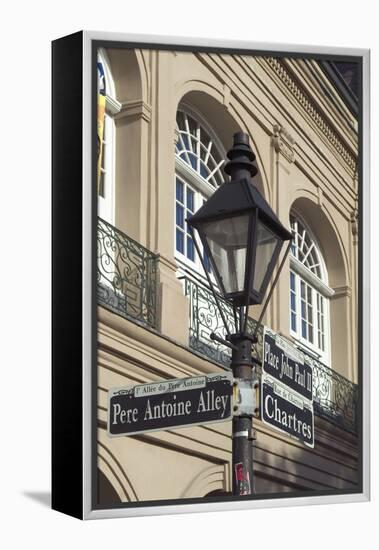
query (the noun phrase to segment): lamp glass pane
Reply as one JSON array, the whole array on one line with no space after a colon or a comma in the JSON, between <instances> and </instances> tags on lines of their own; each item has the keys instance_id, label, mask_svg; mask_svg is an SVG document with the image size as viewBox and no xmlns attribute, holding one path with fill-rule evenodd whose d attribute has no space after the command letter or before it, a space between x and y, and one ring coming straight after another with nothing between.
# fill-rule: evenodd
<instances>
[{"instance_id":1,"label":"lamp glass pane","mask_svg":"<svg viewBox=\"0 0 379 550\"><path fill-rule=\"evenodd\" d=\"M281 240L258 219L257 226L256 253L253 286L255 291L259 293L261 292L263 283L270 263L278 243Z\"/></svg>"},{"instance_id":2,"label":"lamp glass pane","mask_svg":"<svg viewBox=\"0 0 379 550\"><path fill-rule=\"evenodd\" d=\"M202 227L202 232L205 237L218 273L217 274L221 281L226 293L230 294L243 291L245 280L246 258L249 222L249 215L243 215L234 217L211 221L206 223Z\"/></svg>"}]
</instances>

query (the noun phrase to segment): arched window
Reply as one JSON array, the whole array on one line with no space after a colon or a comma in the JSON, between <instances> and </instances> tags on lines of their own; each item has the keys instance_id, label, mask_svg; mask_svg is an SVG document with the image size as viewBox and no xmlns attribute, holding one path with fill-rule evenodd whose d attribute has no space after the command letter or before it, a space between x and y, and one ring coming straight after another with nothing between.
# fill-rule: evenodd
<instances>
[{"instance_id":1,"label":"arched window","mask_svg":"<svg viewBox=\"0 0 379 550\"><path fill-rule=\"evenodd\" d=\"M180 263L202 274L201 262L196 253L194 245L184 220L198 209L225 179L222 169L225 157L225 153L222 146L205 121L197 114L185 107L181 107L177 112L176 126L177 138L175 150L176 171L175 180L175 256ZM209 262L206 262L209 270L210 270Z\"/></svg>"},{"instance_id":2,"label":"arched window","mask_svg":"<svg viewBox=\"0 0 379 550\"><path fill-rule=\"evenodd\" d=\"M330 343L329 298L334 294L328 285L328 275L320 248L304 222L293 212L290 217L291 228L294 238L291 250L290 261L290 323L291 333L305 349L309 351L326 364L330 364Z\"/></svg>"},{"instance_id":3,"label":"arched window","mask_svg":"<svg viewBox=\"0 0 379 550\"><path fill-rule=\"evenodd\" d=\"M98 52L97 63L98 85L98 98L99 106L103 103L103 110L98 109L98 134L99 160L98 167L99 171L98 184L98 215L110 223L113 223L114 213L114 176L115 128L113 116L118 110L118 103L115 98L115 90L110 68L110 64L107 56L105 50L101 49Z\"/></svg>"}]
</instances>

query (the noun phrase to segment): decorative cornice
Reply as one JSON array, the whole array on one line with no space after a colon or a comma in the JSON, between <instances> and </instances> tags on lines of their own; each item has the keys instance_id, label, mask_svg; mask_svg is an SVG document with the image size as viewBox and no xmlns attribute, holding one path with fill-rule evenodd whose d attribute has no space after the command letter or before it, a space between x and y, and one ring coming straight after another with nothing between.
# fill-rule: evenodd
<instances>
[{"instance_id":1,"label":"decorative cornice","mask_svg":"<svg viewBox=\"0 0 379 550\"><path fill-rule=\"evenodd\" d=\"M125 117L129 117L136 116L141 118L149 123L151 119L151 110L152 112L151 106L142 100L133 100L127 101L122 103L121 111L114 117L117 119Z\"/></svg>"},{"instance_id":2,"label":"decorative cornice","mask_svg":"<svg viewBox=\"0 0 379 550\"><path fill-rule=\"evenodd\" d=\"M322 281L311 271L292 255L290 255L290 265L298 274L302 276L306 279L322 294L328 298L332 298L335 294L335 290L331 288Z\"/></svg>"},{"instance_id":3,"label":"decorative cornice","mask_svg":"<svg viewBox=\"0 0 379 550\"><path fill-rule=\"evenodd\" d=\"M279 125L274 125L273 129L272 140L274 148L277 153L281 153L290 163L294 162L295 157L295 153L294 149L295 141L293 137L289 133L286 129Z\"/></svg>"},{"instance_id":4,"label":"decorative cornice","mask_svg":"<svg viewBox=\"0 0 379 550\"><path fill-rule=\"evenodd\" d=\"M111 115L115 115L119 113L120 112L122 108L122 104L120 102L113 98L107 95L106 98L106 111L110 113Z\"/></svg>"},{"instance_id":5,"label":"decorative cornice","mask_svg":"<svg viewBox=\"0 0 379 550\"><path fill-rule=\"evenodd\" d=\"M334 290L334 294L333 298L346 297L350 297L352 296L352 292L350 286L345 285L343 286L336 287L332 290Z\"/></svg>"},{"instance_id":6,"label":"decorative cornice","mask_svg":"<svg viewBox=\"0 0 379 550\"><path fill-rule=\"evenodd\" d=\"M172 258L168 258L168 257L161 254L159 256L159 267L164 266L162 267L167 268L171 271L175 273L177 272L178 267L176 263Z\"/></svg>"},{"instance_id":7,"label":"decorative cornice","mask_svg":"<svg viewBox=\"0 0 379 550\"><path fill-rule=\"evenodd\" d=\"M353 155L342 142L334 130L333 130L320 112L294 80L279 59L271 57L266 57L267 61L270 66L286 86L293 96L312 119L345 162L353 171L356 169L356 160Z\"/></svg>"}]
</instances>

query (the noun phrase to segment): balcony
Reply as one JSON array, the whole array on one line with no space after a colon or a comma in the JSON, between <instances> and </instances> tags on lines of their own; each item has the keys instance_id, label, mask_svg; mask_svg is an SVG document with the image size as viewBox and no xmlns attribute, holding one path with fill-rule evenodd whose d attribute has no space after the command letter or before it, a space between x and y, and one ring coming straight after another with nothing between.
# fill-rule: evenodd
<instances>
[{"instance_id":1,"label":"balcony","mask_svg":"<svg viewBox=\"0 0 379 550\"><path fill-rule=\"evenodd\" d=\"M153 253L101 218L98 218L97 235L97 294L98 304L122 316L133 320L152 328L156 327L156 296L157 268L158 256Z\"/></svg>"},{"instance_id":2,"label":"balcony","mask_svg":"<svg viewBox=\"0 0 379 550\"><path fill-rule=\"evenodd\" d=\"M149 328L157 329L157 288L158 256L147 249L102 219L98 217L97 242L97 303L115 313ZM188 345L190 350L226 368L230 365L230 349L210 339L212 331L224 339L225 333L222 320L213 295L210 289L200 281L188 276L182 276L184 291L189 300L189 334ZM343 376L314 358L307 356L313 368L313 395L314 409L316 414L352 433L357 433L357 419L358 387ZM258 342L253 353L257 363L262 363L263 327L259 326L257 333ZM234 318L230 305L220 297L219 301L227 321L233 328ZM248 332L253 333L257 323L251 317L248 322ZM258 375L262 368L258 367Z\"/></svg>"},{"instance_id":3,"label":"balcony","mask_svg":"<svg viewBox=\"0 0 379 550\"><path fill-rule=\"evenodd\" d=\"M225 333L222 320L213 295L209 288L197 280L184 276L183 280L185 292L189 299L190 309L189 347L196 352L225 367L229 366L230 358L230 349L210 339L210 334L213 332L224 339ZM352 433L357 433L357 417L358 387L343 376L314 358L307 356L308 360L311 364L313 369L313 395L314 409L316 414ZM233 327L234 321L232 309L224 299L218 298L227 322ZM255 358L260 364L262 359L263 331L262 325L257 332L258 341L254 352ZM248 332L253 333L257 322L250 318L248 324ZM262 367L258 367L258 375Z\"/></svg>"}]
</instances>

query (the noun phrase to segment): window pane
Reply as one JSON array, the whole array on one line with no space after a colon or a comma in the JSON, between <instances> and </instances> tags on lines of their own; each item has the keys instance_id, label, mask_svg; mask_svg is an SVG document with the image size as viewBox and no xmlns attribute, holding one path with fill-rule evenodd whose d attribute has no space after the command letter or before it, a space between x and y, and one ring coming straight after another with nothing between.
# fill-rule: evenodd
<instances>
[{"instance_id":1,"label":"window pane","mask_svg":"<svg viewBox=\"0 0 379 550\"><path fill-rule=\"evenodd\" d=\"M295 276L293 272L290 272L290 286L291 290L295 291Z\"/></svg>"},{"instance_id":2,"label":"window pane","mask_svg":"<svg viewBox=\"0 0 379 550\"><path fill-rule=\"evenodd\" d=\"M191 237L187 235L187 257L192 261L196 260L195 259L195 256L194 245L193 241Z\"/></svg>"},{"instance_id":3,"label":"window pane","mask_svg":"<svg viewBox=\"0 0 379 550\"><path fill-rule=\"evenodd\" d=\"M192 136L196 136L197 123L196 122L193 118L187 115L189 129L190 133Z\"/></svg>"},{"instance_id":4,"label":"window pane","mask_svg":"<svg viewBox=\"0 0 379 550\"><path fill-rule=\"evenodd\" d=\"M296 315L293 313L291 313L291 329L296 332Z\"/></svg>"},{"instance_id":5,"label":"window pane","mask_svg":"<svg viewBox=\"0 0 379 550\"><path fill-rule=\"evenodd\" d=\"M308 317L307 317L310 322L312 319L312 308L309 304L308 306Z\"/></svg>"},{"instance_id":6,"label":"window pane","mask_svg":"<svg viewBox=\"0 0 379 550\"><path fill-rule=\"evenodd\" d=\"M188 153L189 158L191 165L194 170L196 170L197 165L197 161L196 156L192 153Z\"/></svg>"},{"instance_id":7,"label":"window pane","mask_svg":"<svg viewBox=\"0 0 379 550\"><path fill-rule=\"evenodd\" d=\"M303 319L306 319L306 305L304 301L302 299L301 304L301 314Z\"/></svg>"},{"instance_id":8,"label":"window pane","mask_svg":"<svg viewBox=\"0 0 379 550\"><path fill-rule=\"evenodd\" d=\"M208 273L211 273L211 265L209 257L205 250L204 249L203 255L204 253L204 258L203 256L205 268Z\"/></svg>"},{"instance_id":9,"label":"window pane","mask_svg":"<svg viewBox=\"0 0 379 550\"><path fill-rule=\"evenodd\" d=\"M205 161L206 157L209 156L208 153L208 148L210 140L208 136L205 135L204 130L201 130L201 140L202 142L200 146L200 156L201 160ZM212 150L212 145L211 148Z\"/></svg>"},{"instance_id":10,"label":"window pane","mask_svg":"<svg viewBox=\"0 0 379 550\"><path fill-rule=\"evenodd\" d=\"M200 165L200 172L201 176L205 179L209 176L210 173L206 166L202 163Z\"/></svg>"},{"instance_id":11,"label":"window pane","mask_svg":"<svg viewBox=\"0 0 379 550\"><path fill-rule=\"evenodd\" d=\"M184 236L183 232L178 229L176 229L176 248L180 253L184 254Z\"/></svg>"},{"instance_id":12,"label":"window pane","mask_svg":"<svg viewBox=\"0 0 379 550\"><path fill-rule=\"evenodd\" d=\"M189 149L189 139L187 135L185 134L181 134L181 138L182 137L185 148L188 152Z\"/></svg>"},{"instance_id":13,"label":"window pane","mask_svg":"<svg viewBox=\"0 0 379 550\"><path fill-rule=\"evenodd\" d=\"M187 207L193 214L194 210L194 193L191 189L187 187Z\"/></svg>"},{"instance_id":14,"label":"window pane","mask_svg":"<svg viewBox=\"0 0 379 550\"><path fill-rule=\"evenodd\" d=\"M311 303L312 301L312 291L311 287L307 285L307 294L308 302Z\"/></svg>"},{"instance_id":15,"label":"window pane","mask_svg":"<svg viewBox=\"0 0 379 550\"><path fill-rule=\"evenodd\" d=\"M176 199L182 203L183 205L184 203L184 197L183 184L180 180L176 179Z\"/></svg>"},{"instance_id":16,"label":"window pane","mask_svg":"<svg viewBox=\"0 0 379 550\"><path fill-rule=\"evenodd\" d=\"M198 143L196 139L194 138L191 139L191 143L192 151L195 153L197 153L197 143Z\"/></svg>"},{"instance_id":17,"label":"window pane","mask_svg":"<svg viewBox=\"0 0 379 550\"><path fill-rule=\"evenodd\" d=\"M184 228L184 208L180 204L176 204L176 223L179 227Z\"/></svg>"}]
</instances>

